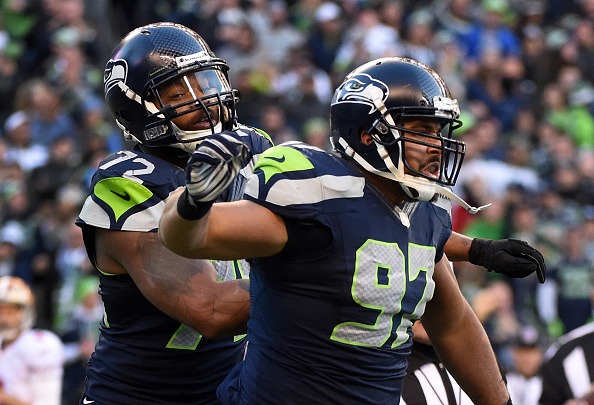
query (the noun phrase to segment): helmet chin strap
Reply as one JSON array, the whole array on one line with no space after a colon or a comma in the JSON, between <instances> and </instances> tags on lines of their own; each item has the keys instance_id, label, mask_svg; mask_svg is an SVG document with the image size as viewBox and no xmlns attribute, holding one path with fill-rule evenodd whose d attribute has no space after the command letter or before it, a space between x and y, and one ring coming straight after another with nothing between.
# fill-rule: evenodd
<instances>
[{"instance_id":1,"label":"helmet chin strap","mask_svg":"<svg viewBox=\"0 0 594 405\"><path fill-rule=\"evenodd\" d=\"M448 188L442 186L427 179L408 175L399 176L392 171L388 172L381 171L375 168L365 160L352 148L348 144L341 136L338 140L345 153L364 169L367 171L388 179L398 182L407 195L411 198L418 200L431 201L435 199L438 193L456 202L464 208L468 213L475 214L489 207L491 204L484 205L479 207L472 206L454 193ZM389 156L384 161L388 167L392 166L398 174L398 172ZM382 145L378 145L378 153L381 147L385 150ZM411 189L416 191L412 194Z\"/></svg>"},{"instance_id":2,"label":"helmet chin strap","mask_svg":"<svg viewBox=\"0 0 594 405\"><path fill-rule=\"evenodd\" d=\"M16 339L20 334L26 331L31 329L34 323L35 318L33 310L32 310L24 306L20 315L22 318L19 326L11 328L0 329L0 341L12 341Z\"/></svg>"},{"instance_id":3,"label":"helmet chin strap","mask_svg":"<svg viewBox=\"0 0 594 405\"><path fill-rule=\"evenodd\" d=\"M190 154L194 152L196 148L204 139L213 134L222 132L222 123L220 122L214 126L214 131L209 129L205 130L189 131L180 129L177 125L170 121L177 138L182 141L185 137L191 139L196 138L196 141L186 142L181 142L168 145L168 146L178 148ZM132 90L122 81L118 81L117 84L125 96L141 105L143 105L141 97ZM124 132L124 136L126 140L132 140L141 143L137 138L120 123L116 119L116 123L120 129ZM160 112L153 103L147 101L144 105L149 112L153 114ZM163 115L158 116L163 117Z\"/></svg>"},{"instance_id":4,"label":"helmet chin strap","mask_svg":"<svg viewBox=\"0 0 594 405\"><path fill-rule=\"evenodd\" d=\"M476 214L481 211L491 206L491 203L478 207L474 207L470 205L460 197L453 193L449 188L436 184L436 191L448 198L455 201L460 205L468 212L471 214Z\"/></svg>"},{"instance_id":5,"label":"helmet chin strap","mask_svg":"<svg viewBox=\"0 0 594 405\"><path fill-rule=\"evenodd\" d=\"M183 142L175 143L168 146L175 147L181 149L190 154L194 152L196 148L203 140L212 135L218 133L222 132L222 125L220 122L214 127L214 131L209 129L205 130L189 131L182 130L172 122L171 123L174 131L178 139L182 139L186 137L191 138L197 138L196 140L189 142Z\"/></svg>"},{"instance_id":6,"label":"helmet chin strap","mask_svg":"<svg viewBox=\"0 0 594 405\"><path fill-rule=\"evenodd\" d=\"M399 148L399 153L398 164L394 165L393 161L385 147L374 140L379 154L389 171L394 175L395 179L400 185L405 193L411 198L426 201L431 201L435 199L437 193L435 188L436 183L424 178L408 175L404 173L404 155L403 147ZM387 108L382 100L384 94L378 89L373 88L372 91L373 102L378 111L383 115L392 127L396 126L391 116L387 113ZM396 141L400 138L399 132L393 128L389 128Z\"/></svg>"}]
</instances>

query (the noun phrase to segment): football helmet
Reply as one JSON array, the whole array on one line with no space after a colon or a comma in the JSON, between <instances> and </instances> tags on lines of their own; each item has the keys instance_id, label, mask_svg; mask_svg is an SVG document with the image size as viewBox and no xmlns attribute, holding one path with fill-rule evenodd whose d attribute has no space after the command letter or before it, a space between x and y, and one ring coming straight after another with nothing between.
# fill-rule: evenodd
<instances>
[{"instance_id":1,"label":"football helmet","mask_svg":"<svg viewBox=\"0 0 594 405\"><path fill-rule=\"evenodd\" d=\"M137 28L125 36L115 50L106 65L104 75L104 87L106 101L126 139L133 140L149 147L172 146L192 153L199 142L211 134L232 129L236 123L236 103L240 99L239 90L231 88L228 77L229 66L224 60L217 58L203 38L183 25L171 23L154 23ZM173 121L185 115L179 121L189 122L188 127L181 128Z\"/></svg>"},{"instance_id":2,"label":"football helmet","mask_svg":"<svg viewBox=\"0 0 594 405\"><path fill-rule=\"evenodd\" d=\"M4 320L0 320L0 339L5 340L13 340L21 333L32 328L35 318L35 302L33 294L30 287L20 278L11 276L2 276L0 279L0 304L16 304L22 308L18 325L13 325L5 324Z\"/></svg>"},{"instance_id":3,"label":"football helmet","mask_svg":"<svg viewBox=\"0 0 594 405\"><path fill-rule=\"evenodd\" d=\"M450 197L449 186L454 186L465 154L465 143L452 138L453 131L461 126L460 111L457 100L452 99L447 86L438 74L428 66L409 58L389 57L371 61L352 71L335 91L331 105L331 141L335 150L351 158L365 170L398 182L409 197L414 199L432 201L440 191ZM413 168L406 159L406 149L409 142L439 149L441 153L438 173L429 175ZM441 126L441 132L437 135L405 129L405 121L434 118ZM370 134L374 142L368 145L361 142L361 134L364 129Z\"/></svg>"}]
</instances>

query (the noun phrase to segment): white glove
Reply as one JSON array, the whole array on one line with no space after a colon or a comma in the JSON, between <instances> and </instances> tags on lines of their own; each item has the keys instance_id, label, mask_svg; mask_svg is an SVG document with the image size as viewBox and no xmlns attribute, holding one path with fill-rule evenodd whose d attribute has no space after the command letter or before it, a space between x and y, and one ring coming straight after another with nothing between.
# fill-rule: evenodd
<instances>
[{"instance_id":1,"label":"white glove","mask_svg":"<svg viewBox=\"0 0 594 405\"><path fill-rule=\"evenodd\" d=\"M241 169L252 156L251 151L238 135L230 131L226 131L210 136L202 141L187 163L186 186L189 196L196 202L212 202L226 191Z\"/></svg>"}]
</instances>

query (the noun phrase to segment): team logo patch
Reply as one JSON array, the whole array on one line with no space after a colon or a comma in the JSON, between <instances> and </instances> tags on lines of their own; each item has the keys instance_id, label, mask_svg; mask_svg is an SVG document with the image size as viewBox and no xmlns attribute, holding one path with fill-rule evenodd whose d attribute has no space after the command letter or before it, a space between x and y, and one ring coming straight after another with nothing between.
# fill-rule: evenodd
<instances>
[{"instance_id":1,"label":"team logo patch","mask_svg":"<svg viewBox=\"0 0 594 405\"><path fill-rule=\"evenodd\" d=\"M122 59L112 60L107 63L104 73L104 78L105 94L114 86L120 81L126 82L128 70L127 62Z\"/></svg>"},{"instance_id":2,"label":"team logo patch","mask_svg":"<svg viewBox=\"0 0 594 405\"><path fill-rule=\"evenodd\" d=\"M370 108L369 114L372 114L376 109L374 100L380 99L384 104L388 96L388 86L384 83L371 77L367 74L357 74L350 78L337 89L332 105L342 103L356 103L368 105Z\"/></svg>"}]
</instances>

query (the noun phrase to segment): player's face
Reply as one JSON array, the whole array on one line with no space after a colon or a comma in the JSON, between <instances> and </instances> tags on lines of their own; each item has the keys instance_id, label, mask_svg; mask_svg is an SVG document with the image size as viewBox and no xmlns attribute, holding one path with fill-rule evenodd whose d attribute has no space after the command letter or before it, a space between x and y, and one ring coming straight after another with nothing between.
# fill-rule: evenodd
<instances>
[{"instance_id":1,"label":"player's face","mask_svg":"<svg viewBox=\"0 0 594 405\"><path fill-rule=\"evenodd\" d=\"M6 303L0 303L0 330L10 329L14 329L19 327L23 311L22 307L16 304Z\"/></svg>"},{"instance_id":2,"label":"player's face","mask_svg":"<svg viewBox=\"0 0 594 405\"><path fill-rule=\"evenodd\" d=\"M408 141L405 145L405 157L408 164L411 168L434 178L438 179L440 170L441 156L440 141L435 139L408 132L404 132L400 135L406 139L424 143L425 145ZM432 135L438 135L441 130L441 125L435 120L413 120L405 123L404 127L412 131L422 132ZM407 168L405 168L405 173L415 175ZM430 146L425 144L435 145Z\"/></svg>"},{"instance_id":3,"label":"player's face","mask_svg":"<svg viewBox=\"0 0 594 405\"><path fill-rule=\"evenodd\" d=\"M221 72L214 70L205 70L184 75L173 79L159 86L157 90L159 97L164 105L176 106L177 113L181 114L195 108L201 104L195 101L205 97L209 98L203 99L206 109L201 108L183 115L172 120L180 129L188 131L206 130L210 129L210 120L212 120L213 125L217 125L220 118L220 108L217 103L218 99L215 95L224 91L228 91L226 81Z\"/></svg>"}]
</instances>

